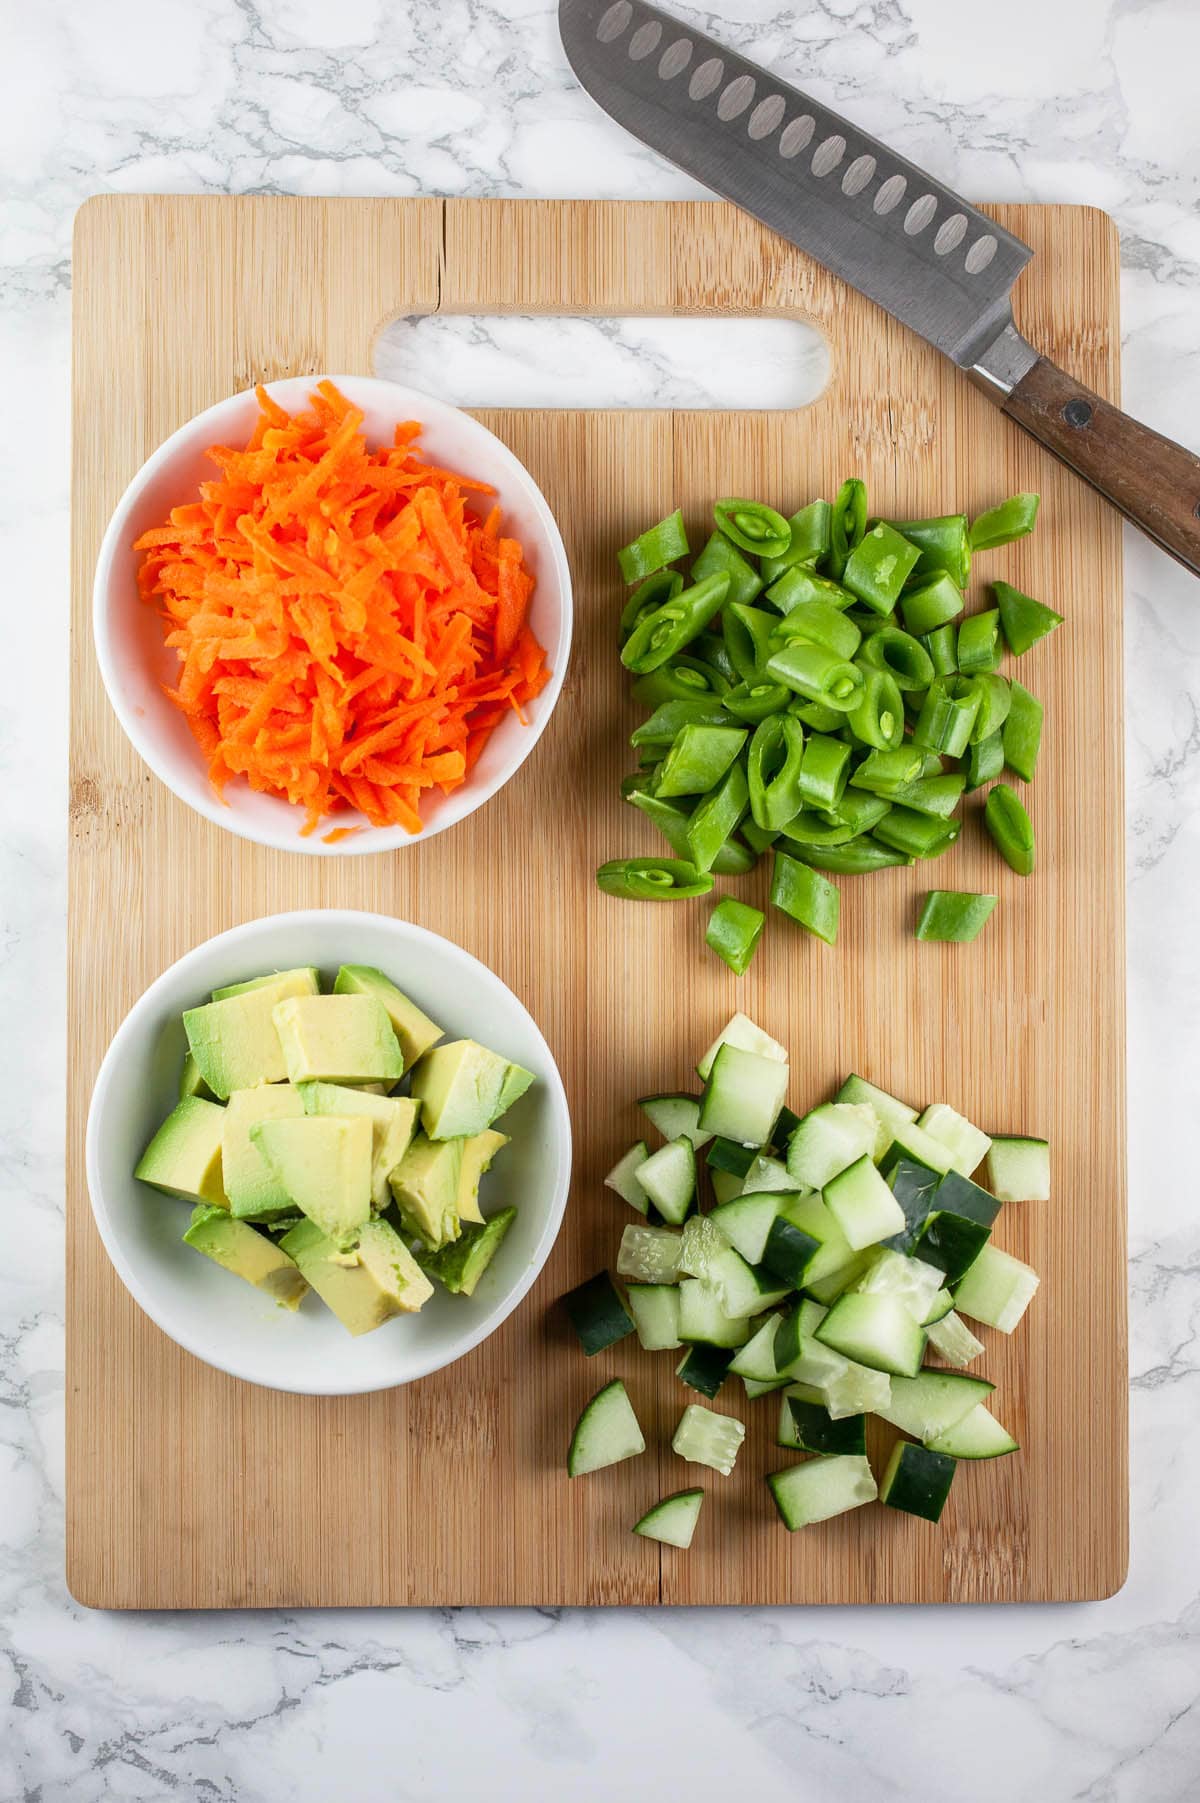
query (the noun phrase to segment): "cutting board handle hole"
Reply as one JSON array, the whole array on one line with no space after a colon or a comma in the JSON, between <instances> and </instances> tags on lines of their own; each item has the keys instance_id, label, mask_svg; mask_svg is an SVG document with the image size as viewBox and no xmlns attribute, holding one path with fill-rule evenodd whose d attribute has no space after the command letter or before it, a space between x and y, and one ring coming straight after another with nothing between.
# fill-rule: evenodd
<instances>
[{"instance_id":1,"label":"cutting board handle hole","mask_svg":"<svg viewBox=\"0 0 1200 1803\"><path fill-rule=\"evenodd\" d=\"M791 411L812 404L826 388L830 372L829 346L822 333L804 321L776 316L592 316L443 313L392 319L379 333L372 352L375 375L422 389L456 405L479 408Z\"/></svg>"}]
</instances>

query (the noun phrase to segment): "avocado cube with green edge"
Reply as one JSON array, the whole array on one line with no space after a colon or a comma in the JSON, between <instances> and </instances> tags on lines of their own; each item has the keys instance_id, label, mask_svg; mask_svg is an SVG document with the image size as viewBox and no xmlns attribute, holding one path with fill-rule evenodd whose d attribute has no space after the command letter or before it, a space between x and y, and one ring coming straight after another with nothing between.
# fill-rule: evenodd
<instances>
[{"instance_id":1,"label":"avocado cube with green edge","mask_svg":"<svg viewBox=\"0 0 1200 1803\"><path fill-rule=\"evenodd\" d=\"M457 1207L464 1143L461 1138L432 1141L419 1132L391 1174L389 1183L404 1228L420 1238L427 1250L434 1252L460 1236L461 1224Z\"/></svg>"},{"instance_id":2,"label":"avocado cube with green edge","mask_svg":"<svg viewBox=\"0 0 1200 1803\"><path fill-rule=\"evenodd\" d=\"M310 1116L365 1116L372 1122L372 1166L371 1193L375 1212L382 1212L390 1199L389 1180L391 1173L400 1162L415 1134L418 1114L417 1104L408 1097L381 1096L348 1086L315 1081L298 1085L296 1093L301 1096L303 1111Z\"/></svg>"},{"instance_id":3,"label":"avocado cube with green edge","mask_svg":"<svg viewBox=\"0 0 1200 1803\"><path fill-rule=\"evenodd\" d=\"M880 1490L880 1499L885 1505L936 1523L942 1514L957 1468L957 1461L952 1457L906 1441L901 1441L896 1444L885 1470Z\"/></svg>"},{"instance_id":4,"label":"avocado cube with green edge","mask_svg":"<svg viewBox=\"0 0 1200 1803\"><path fill-rule=\"evenodd\" d=\"M240 992L183 1012L183 1023L191 1051L203 1079L217 1098L225 1099L234 1090L283 1081L290 1075L274 1017L275 1006L285 1000L311 997L307 971L261 980Z\"/></svg>"},{"instance_id":5,"label":"avocado cube with green edge","mask_svg":"<svg viewBox=\"0 0 1200 1803\"><path fill-rule=\"evenodd\" d=\"M294 1258L303 1276L352 1336L370 1332L397 1315L418 1312L433 1293L433 1286L391 1224L383 1220L367 1220L352 1247L343 1250L311 1220L305 1220L290 1230L280 1242L281 1249Z\"/></svg>"},{"instance_id":6,"label":"avocado cube with green edge","mask_svg":"<svg viewBox=\"0 0 1200 1803\"><path fill-rule=\"evenodd\" d=\"M430 1140L471 1137L487 1129L533 1081L533 1075L473 1040L464 1039L436 1047L422 1058L412 1075L412 1096L421 1104L423 1129Z\"/></svg>"},{"instance_id":7,"label":"avocado cube with green edge","mask_svg":"<svg viewBox=\"0 0 1200 1803\"><path fill-rule=\"evenodd\" d=\"M194 1211L183 1237L187 1244L271 1298L279 1306L294 1311L308 1288L307 1280L287 1252L244 1220L236 1220L223 1209L200 1205Z\"/></svg>"},{"instance_id":8,"label":"avocado cube with green edge","mask_svg":"<svg viewBox=\"0 0 1200 1803\"><path fill-rule=\"evenodd\" d=\"M195 1096L182 1099L156 1132L135 1168L134 1176L167 1194L181 1199L228 1208L228 1199L223 1185L222 1146L225 1110L215 1103Z\"/></svg>"},{"instance_id":9,"label":"avocado cube with green edge","mask_svg":"<svg viewBox=\"0 0 1200 1803\"><path fill-rule=\"evenodd\" d=\"M267 1119L250 1126L250 1136L297 1208L340 1248L353 1245L371 1213L372 1123L366 1116L332 1117L302 1115L299 1119Z\"/></svg>"},{"instance_id":10,"label":"avocado cube with green edge","mask_svg":"<svg viewBox=\"0 0 1200 1803\"><path fill-rule=\"evenodd\" d=\"M481 1223L484 1219L479 1205L479 1193L481 1178L488 1170L499 1151L510 1142L508 1136L493 1129L486 1129L479 1134L463 1139L456 1207L460 1220L465 1223Z\"/></svg>"},{"instance_id":11,"label":"avocado cube with green edge","mask_svg":"<svg viewBox=\"0 0 1200 1803\"><path fill-rule=\"evenodd\" d=\"M602 1271L567 1293L563 1300L567 1315L585 1354L591 1357L635 1331L635 1324L608 1272Z\"/></svg>"},{"instance_id":12,"label":"avocado cube with green edge","mask_svg":"<svg viewBox=\"0 0 1200 1803\"><path fill-rule=\"evenodd\" d=\"M233 1217L267 1220L296 1211L293 1199L251 1136L252 1127L267 1119L301 1118L304 1113L304 1103L298 1091L289 1084L274 1084L232 1091L225 1110L222 1138L223 1179Z\"/></svg>"},{"instance_id":13,"label":"avocado cube with green edge","mask_svg":"<svg viewBox=\"0 0 1200 1803\"><path fill-rule=\"evenodd\" d=\"M437 1279L451 1293L472 1296L517 1216L517 1207L509 1205L485 1220L466 1222L457 1240L432 1253L421 1253L418 1261L427 1274Z\"/></svg>"},{"instance_id":14,"label":"avocado cube with green edge","mask_svg":"<svg viewBox=\"0 0 1200 1803\"><path fill-rule=\"evenodd\" d=\"M269 987L277 991L275 999L280 999L282 993L276 988L281 982L288 985L286 994L320 994L320 976L316 967L301 967L283 972L272 972L214 989L211 998L214 1002Z\"/></svg>"},{"instance_id":15,"label":"avocado cube with green edge","mask_svg":"<svg viewBox=\"0 0 1200 1803\"><path fill-rule=\"evenodd\" d=\"M385 1009L374 997L361 995L291 997L277 1003L272 1016L282 1048L287 1075L293 1083L322 1081L339 1084L394 1083L404 1074L403 1056Z\"/></svg>"},{"instance_id":16,"label":"avocado cube with green edge","mask_svg":"<svg viewBox=\"0 0 1200 1803\"><path fill-rule=\"evenodd\" d=\"M370 995L380 1002L387 1013L401 1049L406 1070L410 1068L443 1037L443 1030L378 969L363 965L344 965L338 970L333 992L337 995Z\"/></svg>"},{"instance_id":17,"label":"avocado cube with green edge","mask_svg":"<svg viewBox=\"0 0 1200 1803\"><path fill-rule=\"evenodd\" d=\"M208 1100L214 1100L213 1094L200 1072L194 1056L189 1050L185 1055L179 1081L178 1094L180 1100L196 1097Z\"/></svg>"}]
</instances>

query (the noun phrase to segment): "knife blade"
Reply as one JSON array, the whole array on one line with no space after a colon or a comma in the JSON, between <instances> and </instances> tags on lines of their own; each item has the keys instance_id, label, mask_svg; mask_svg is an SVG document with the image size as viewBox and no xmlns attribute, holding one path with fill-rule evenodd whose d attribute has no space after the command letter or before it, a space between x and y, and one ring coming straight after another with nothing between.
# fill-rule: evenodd
<instances>
[{"instance_id":1,"label":"knife blade","mask_svg":"<svg viewBox=\"0 0 1200 1803\"><path fill-rule=\"evenodd\" d=\"M621 125L693 177L750 213L924 337L989 393L1013 419L1108 498L1134 523L1193 572L1200 575L1200 458L1124 415L1039 354L1014 325L1011 296L1015 282L1033 255L1031 248L945 186L825 106L716 41L642 0L559 0L559 27L566 56L585 90Z\"/></svg>"}]
</instances>

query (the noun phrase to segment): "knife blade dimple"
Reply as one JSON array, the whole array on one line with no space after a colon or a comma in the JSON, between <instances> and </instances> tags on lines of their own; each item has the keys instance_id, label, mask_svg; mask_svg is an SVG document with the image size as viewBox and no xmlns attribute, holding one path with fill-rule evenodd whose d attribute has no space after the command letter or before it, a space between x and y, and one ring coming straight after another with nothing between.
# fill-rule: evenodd
<instances>
[{"instance_id":1,"label":"knife blade dimple","mask_svg":"<svg viewBox=\"0 0 1200 1803\"><path fill-rule=\"evenodd\" d=\"M949 189L823 105L714 40L640 0L560 0L559 20L564 49L579 80L597 102L632 133L718 193L750 212L921 335L962 367L971 368L1011 321L1010 289L1033 253L1024 243Z\"/></svg>"}]
</instances>

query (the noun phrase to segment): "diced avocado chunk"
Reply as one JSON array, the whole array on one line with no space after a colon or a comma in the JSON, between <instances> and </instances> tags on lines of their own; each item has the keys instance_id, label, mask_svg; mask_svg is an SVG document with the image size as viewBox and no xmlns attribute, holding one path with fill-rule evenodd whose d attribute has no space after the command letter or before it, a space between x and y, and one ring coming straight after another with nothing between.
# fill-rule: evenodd
<instances>
[{"instance_id":1,"label":"diced avocado chunk","mask_svg":"<svg viewBox=\"0 0 1200 1803\"><path fill-rule=\"evenodd\" d=\"M404 1073L404 1061L387 1013L375 998L363 995L293 997L277 1004L273 1019L281 1043L286 1075L295 1083L315 1080L341 1084L398 1080Z\"/></svg>"},{"instance_id":2,"label":"diced avocado chunk","mask_svg":"<svg viewBox=\"0 0 1200 1803\"><path fill-rule=\"evenodd\" d=\"M184 1236L185 1242L227 1270L268 1295L281 1307L294 1311L308 1288L307 1281L288 1252L245 1221L234 1219L221 1208L196 1207Z\"/></svg>"},{"instance_id":3,"label":"diced avocado chunk","mask_svg":"<svg viewBox=\"0 0 1200 1803\"><path fill-rule=\"evenodd\" d=\"M499 1211L484 1222L472 1222L465 1225L458 1240L436 1252L425 1255L422 1261L425 1270L441 1282L451 1293L472 1295L517 1214L513 1205Z\"/></svg>"},{"instance_id":4,"label":"diced avocado chunk","mask_svg":"<svg viewBox=\"0 0 1200 1803\"><path fill-rule=\"evenodd\" d=\"M299 1085L297 1092L303 1099L303 1111L312 1116L338 1115L351 1116L360 1114L369 1118L373 1124L372 1199L376 1211L382 1211L389 1199L389 1177L404 1155L415 1133L418 1115L418 1105L408 1097L391 1098L353 1088L318 1081Z\"/></svg>"},{"instance_id":5,"label":"diced avocado chunk","mask_svg":"<svg viewBox=\"0 0 1200 1803\"><path fill-rule=\"evenodd\" d=\"M272 1016L275 1005L287 998L310 994L307 972L285 973L235 995L186 1011L182 1017L189 1045L202 1077L215 1095L223 1099L235 1090L284 1081L288 1075L282 1047Z\"/></svg>"},{"instance_id":6,"label":"diced avocado chunk","mask_svg":"<svg viewBox=\"0 0 1200 1803\"><path fill-rule=\"evenodd\" d=\"M232 1091L224 1112L222 1158L224 1184L233 1216L266 1221L294 1212L294 1201L251 1136L251 1128L267 1119L299 1118L304 1115L304 1105L298 1090L285 1083Z\"/></svg>"},{"instance_id":7,"label":"diced avocado chunk","mask_svg":"<svg viewBox=\"0 0 1200 1803\"><path fill-rule=\"evenodd\" d=\"M338 970L333 992L338 995L370 995L375 997L385 1008L401 1048L406 1070L415 1064L443 1035L443 1030L407 997L377 968L360 965L344 965Z\"/></svg>"},{"instance_id":8,"label":"diced avocado chunk","mask_svg":"<svg viewBox=\"0 0 1200 1803\"><path fill-rule=\"evenodd\" d=\"M456 1207L460 1221L480 1223L483 1219L478 1202L480 1180L496 1155L510 1141L508 1136L492 1129L488 1129L463 1141Z\"/></svg>"},{"instance_id":9,"label":"diced avocado chunk","mask_svg":"<svg viewBox=\"0 0 1200 1803\"><path fill-rule=\"evenodd\" d=\"M284 1191L305 1216L339 1246L351 1246L370 1217L373 1137L372 1122L366 1116L340 1117L302 1115L299 1119L265 1119L250 1128L250 1137L273 1169Z\"/></svg>"},{"instance_id":10,"label":"diced avocado chunk","mask_svg":"<svg viewBox=\"0 0 1200 1803\"><path fill-rule=\"evenodd\" d=\"M222 1164L222 1138L225 1110L213 1102L190 1096L180 1101L152 1138L135 1169L135 1177L170 1195L227 1209L229 1204L223 1183Z\"/></svg>"},{"instance_id":11,"label":"diced avocado chunk","mask_svg":"<svg viewBox=\"0 0 1200 1803\"><path fill-rule=\"evenodd\" d=\"M417 1313L434 1289L395 1230L384 1220L367 1221L351 1249L342 1250L309 1219L292 1229L280 1243L283 1251L293 1257L303 1276L353 1336L370 1332L399 1313Z\"/></svg>"},{"instance_id":12,"label":"diced avocado chunk","mask_svg":"<svg viewBox=\"0 0 1200 1803\"><path fill-rule=\"evenodd\" d=\"M405 1229L420 1237L429 1251L436 1251L448 1242L457 1239L460 1229L457 1204L464 1140L454 1139L434 1142L419 1133L390 1177L390 1186Z\"/></svg>"},{"instance_id":13,"label":"diced avocado chunk","mask_svg":"<svg viewBox=\"0 0 1200 1803\"><path fill-rule=\"evenodd\" d=\"M193 1054L189 1050L186 1054L180 1076L178 1093L181 1101L192 1096L213 1101L213 1094L201 1074Z\"/></svg>"},{"instance_id":14,"label":"diced avocado chunk","mask_svg":"<svg viewBox=\"0 0 1200 1803\"><path fill-rule=\"evenodd\" d=\"M475 1041L466 1039L439 1046L427 1054L413 1072L412 1095L422 1104L422 1124L427 1137L438 1140L476 1135L485 1129L532 1084L533 1076Z\"/></svg>"},{"instance_id":15,"label":"diced avocado chunk","mask_svg":"<svg viewBox=\"0 0 1200 1803\"><path fill-rule=\"evenodd\" d=\"M318 994L320 990L320 976L316 967L303 967L287 971L268 973L212 990L212 1001L218 1001L267 987L273 987L281 981L294 982L296 986L287 990L289 994Z\"/></svg>"}]
</instances>

